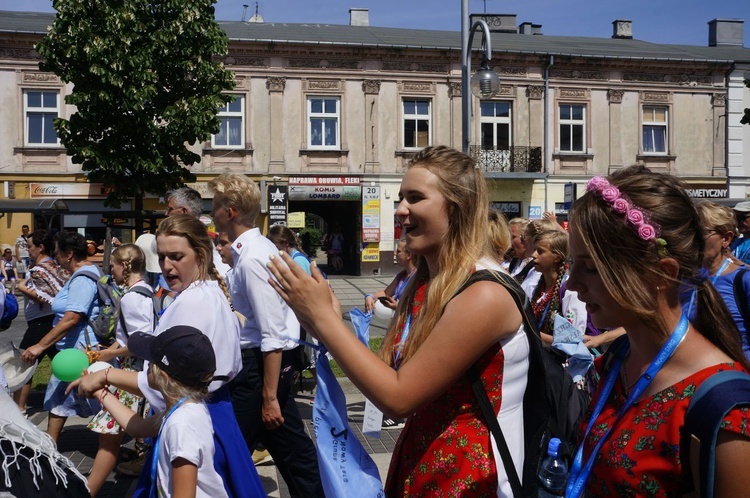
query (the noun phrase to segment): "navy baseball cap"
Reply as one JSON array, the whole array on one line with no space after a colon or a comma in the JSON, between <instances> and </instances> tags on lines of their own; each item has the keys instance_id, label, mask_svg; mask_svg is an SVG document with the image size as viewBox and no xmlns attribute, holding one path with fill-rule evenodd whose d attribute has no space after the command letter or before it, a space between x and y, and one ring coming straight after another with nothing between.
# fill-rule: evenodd
<instances>
[{"instance_id":1,"label":"navy baseball cap","mask_svg":"<svg viewBox=\"0 0 750 498\"><path fill-rule=\"evenodd\" d=\"M153 335L140 332L134 333L129 336L127 345L131 354L155 364L172 378L186 385L193 387L202 387L206 385L205 379L212 377L216 369L216 361L214 351L210 340L198 329L190 326L180 325L169 328L158 335Z\"/></svg>"}]
</instances>

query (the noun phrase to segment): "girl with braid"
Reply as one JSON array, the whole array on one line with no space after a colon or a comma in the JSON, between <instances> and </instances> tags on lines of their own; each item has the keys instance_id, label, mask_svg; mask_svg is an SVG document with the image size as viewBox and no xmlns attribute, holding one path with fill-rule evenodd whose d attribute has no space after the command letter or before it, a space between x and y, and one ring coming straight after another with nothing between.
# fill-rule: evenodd
<instances>
[{"instance_id":1,"label":"girl with braid","mask_svg":"<svg viewBox=\"0 0 750 498\"><path fill-rule=\"evenodd\" d=\"M227 385L237 374L241 367L239 335L239 322L233 311L227 286L213 264L213 243L203 223L188 215L176 215L163 220L156 232L157 252L163 275L170 289L177 294L175 300L159 318L155 336L172 327L186 325L196 328L210 339L216 358L216 371L208 388L210 394L206 403L211 416L215 449L213 462L216 470L223 480L228 497L243 497L266 496L235 418ZM83 395L89 396L109 384L146 397L156 413L166 408L162 394L149 386L146 365L143 370L139 373L113 368L93 373L72 384ZM147 496L150 488L151 464L148 460L141 474L135 496Z\"/></svg>"},{"instance_id":2,"label":"girl with braid","mask_svg":"<svg viewBox=\"0 0 750 498\"><path fill-rule=\"evenodd\" d=\"M565 289L564 283L567 277L568 237L567 233L559 230L548 230L537 233L534 239L534 251L532 255L536 271L540 273L541 277L535 289L531 298L533 312L538 322L543 342L548 345L552 345L554 328L555 316L559 314L565 318L584 334L586 330L587 316L585 306L578 298L576 293Z\"/></svg>"},{"instance_id":3,"label":"girl with braid","mask_svg":"<svg viewBox=\"0 0 750 498\"><path fill-rule=\"evenodd\" d=\"M126 244L118 247L111 255L110 272L116 284L126 290L120 300L114 344L100 352L99 361L107 361L120 366L123 370L137 372L141 370L142 362L131 356L128 347L128 337L137 331L153 335L155 320L152 298L153 292L150 287L144 280L146 273L146 261L144 253L136 244ZM88 423L88 428L99 434L99 448L88 478L88 482L91 495L95 496L116 464L119 447L124 437L124 431L107 410L103 409ZM118 388L114 396L126 407L137 413L141 407L143 398Z\"/></svg>"}]
</instances>

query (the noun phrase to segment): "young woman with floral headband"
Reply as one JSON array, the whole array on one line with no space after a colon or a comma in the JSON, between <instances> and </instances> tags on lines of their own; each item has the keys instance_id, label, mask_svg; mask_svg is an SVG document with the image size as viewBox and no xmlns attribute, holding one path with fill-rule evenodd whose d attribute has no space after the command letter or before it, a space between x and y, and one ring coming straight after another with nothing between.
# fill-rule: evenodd
<instances>
[{"instance_id":1,"label":"young woman with floral headband","mask_svg":"<svg viewBox=\"0 0 750 498\"><path fill-rule=\"evenodd\" d=\"M591 496L682 496L696 489L695 481L684 477L680 451L680 432L687 408L696 388L717 372L725 370L747 371L748 364L742 353L737 330L729 312L709 280L699 276L705 245L702 224L682 182L672 175L654 173L636 165L613 174L609 179L594 177L587 186L587 193L575 202L571 214L570 248L573 262L567 288L577 291L597 328L625 327L627 337L612 344L609 352L596 362L601 379L582 427L582 443L571 469L566 496L577 497L586 492ZM750 486L750 475L745 468L750 455L749 412L738 408L726 414L716 448L715 495L721 497L745 496ZM689 286L694 293L695 318L689 322L682 312L679 296L682 286ZM691 451L688 462L695 465L698 455Z\"/></svg>"}]
</instances>

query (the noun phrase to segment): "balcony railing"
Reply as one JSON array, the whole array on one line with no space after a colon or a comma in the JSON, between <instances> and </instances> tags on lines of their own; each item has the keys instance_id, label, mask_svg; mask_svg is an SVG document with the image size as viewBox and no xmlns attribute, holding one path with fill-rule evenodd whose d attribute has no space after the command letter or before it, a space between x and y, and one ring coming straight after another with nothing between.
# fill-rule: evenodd
<instances>
[{"instance_id":1,"label":"balcony railing","mask_svg":"<svg viewBox=\"0 0 750 498\"><path fill-rule=\"evenodd\" d=\"M538 173L542 171L542 147L514 146L505 149L491 148L475 145L477 146L470 146L470 155L477 160L480 168L486 173Z\"/></svg>"}]
</instances>

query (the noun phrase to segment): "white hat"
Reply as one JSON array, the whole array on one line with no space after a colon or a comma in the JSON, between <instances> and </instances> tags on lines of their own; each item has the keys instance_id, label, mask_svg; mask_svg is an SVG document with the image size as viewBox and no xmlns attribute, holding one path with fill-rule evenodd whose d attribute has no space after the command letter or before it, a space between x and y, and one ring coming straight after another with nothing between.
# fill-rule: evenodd
<instances>
[{"instance_id":1,"label":"white hat","mask_svg":"<svg viewBox=\"0 0 750 498\"><path fill-rule=\"evenodd\" d=\"M154 234L141 234L134 243L142 249L146 257L146 271L152 273L161 273L161 269L159 265L156 249L156 239Z\"/></svg>"},{"instance_id":2,"label":"white hat","mask_svg":"<svg viewBox=\"0 0 750 498\"><path fill-rule=\"evenodd\" d=\"M741 201L736 204L733 209L735 211L743 213L747 213L750 212L750 201Z\"/></svg>"},{"instance_id":3,"label":"white hat","mask_svg":"<svg viewBox=\"0 0 750 498\"><path fill-rule=\"evenodd\" d=\"M0 346L0 364L2 367L3 373L7 381L9 392L13 392L19 389L29 381L33 377L37 364L36 360L33 364L26 363L21 357L21 351L17 349L11 341Z\"/></svg>"}]
</instances>

